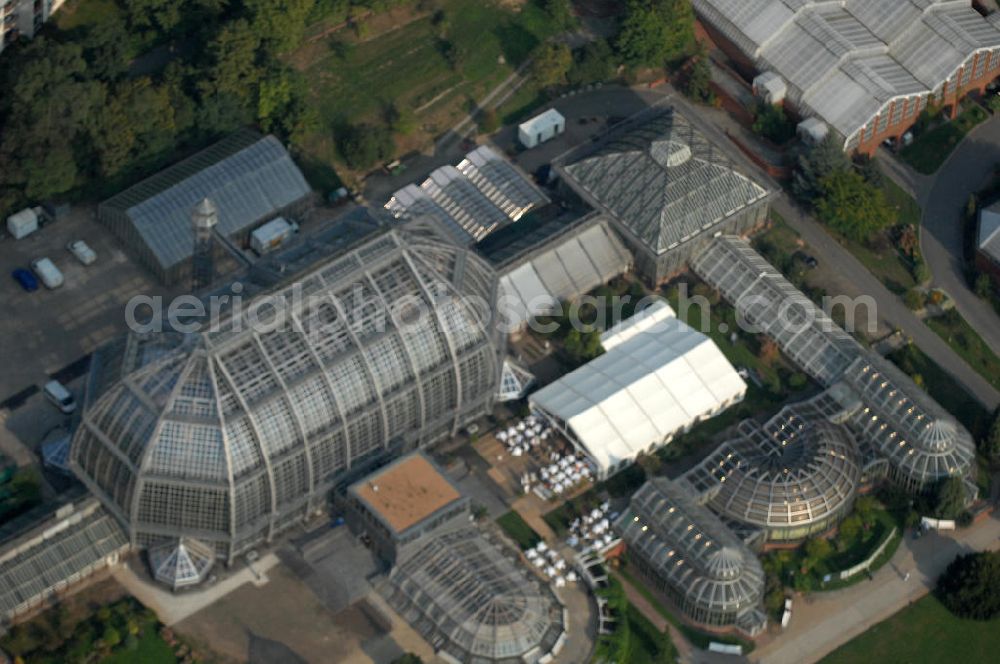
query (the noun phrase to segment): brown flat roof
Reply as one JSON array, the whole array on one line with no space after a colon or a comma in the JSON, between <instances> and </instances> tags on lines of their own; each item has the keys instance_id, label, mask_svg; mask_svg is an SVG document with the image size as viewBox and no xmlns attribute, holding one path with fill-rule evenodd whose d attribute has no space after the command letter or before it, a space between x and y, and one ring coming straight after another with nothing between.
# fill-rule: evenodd
<instances>
[{"instance_id":1,"label":"brown flat roof","mask_svg":"<svg viewBox=\"0 0 1000 664\"><path fill-rule=\"evenodd\" d=\"M449 504L459 499L461 495L427 458L420 454L414 454L399 461L355 484L351 489L361 499L393 529L399 534Z\"/></svg>"}]
</instances>

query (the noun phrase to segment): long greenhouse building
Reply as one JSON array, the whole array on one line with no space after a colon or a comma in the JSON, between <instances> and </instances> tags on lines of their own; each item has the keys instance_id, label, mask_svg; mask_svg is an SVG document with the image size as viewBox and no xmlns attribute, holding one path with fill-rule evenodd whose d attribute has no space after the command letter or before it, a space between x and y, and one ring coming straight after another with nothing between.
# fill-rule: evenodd
<instances>
[{"instance_id":1,"label":"long greenhouse building","mask_svg":"<svg viewBox=\"0 0 1000 664\"><path fill-rule=\"evenodd\" d=\"M468 421L490 411L499 379L502 343L495 333L492 308L474 304L494 301L497 276L484 261L466 249L421 234L376 228L345 251L294 276L296 282L266 293L287 305L285 323L276 329L252 324L249 304L206 332L134 334L98 355L91 371L88 403L71 451L71 468L125 526L132 546L157 547L169 541L193 550L203 543L230 564L236 556L268 541L325 504L328 490L363 473L371 465L453 434Z\"/></svg>"}]
</instances>

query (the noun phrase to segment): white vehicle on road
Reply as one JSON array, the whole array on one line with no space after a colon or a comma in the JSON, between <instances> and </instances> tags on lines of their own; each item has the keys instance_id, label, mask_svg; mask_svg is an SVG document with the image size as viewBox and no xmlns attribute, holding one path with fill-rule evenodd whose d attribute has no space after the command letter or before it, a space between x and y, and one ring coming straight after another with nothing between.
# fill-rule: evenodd
<instances>
[{"instance_id":1,"label":"white vehicle on road","mask_svg":"<svg viewBox=\"0 0 1000 664\"><path fill-rule=\"evenodd\" d=\"M71 252L76 259L80 261L84 265L90 265L96 261L97 256L93 249L82 240L78 240L67 243L67 250Z\"/></svg>"},{"instance_id":2,"label":"white vehicle on road","mask_svg":"<svg viewBox=\"0 0 1000 664\"><path fill-rule=\"evenodd\" d=\"M52 380L45 384L43 391L45 397L62 412L66 414L72 413L76 408L76 402L71 392L61 383L55 380Z\"/></svg>"},{"instance_id":3,"label":"white vehicle on road","mask_svg":"<svg viewBox=\"0 0 1000 664\"><path fill-rule=\"evenodd\" d=\"M46 287L50 289L56 289L62 286L64 282L64 278L61 272L49 258L45 257L30 262L32 269Z\"/></svg>"}]
</instances>

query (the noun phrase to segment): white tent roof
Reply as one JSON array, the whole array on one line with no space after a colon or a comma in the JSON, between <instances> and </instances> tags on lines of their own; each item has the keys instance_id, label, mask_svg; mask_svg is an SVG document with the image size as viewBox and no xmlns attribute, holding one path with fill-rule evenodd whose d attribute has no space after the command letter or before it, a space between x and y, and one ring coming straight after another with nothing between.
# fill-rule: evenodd
<instances>
[{"instance_id":1,"label":"white tent roof","mask_svg":"<svg viewBox=\"0 0 1000 664\"><path fill-rule=\"evenodd\" d=\"M605 473L623 460L631 460L704 416L741 397L747 387L710 338L679 321L665 303L658 303L602 335L606 353L532 395L531 402L535 408L566 423L576 441L590 455L601 470Z\"/></svg>"}]
</instances>

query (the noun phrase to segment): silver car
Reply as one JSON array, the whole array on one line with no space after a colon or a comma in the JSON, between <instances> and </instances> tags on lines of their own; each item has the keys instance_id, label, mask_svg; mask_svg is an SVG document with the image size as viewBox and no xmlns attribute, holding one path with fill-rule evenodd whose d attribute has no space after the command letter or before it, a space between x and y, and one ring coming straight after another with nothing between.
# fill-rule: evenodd
<instances>
[{"instance_id":1,"label":"silver car","mask_svg":"<svg viewBox=\"0 0 1000 664\"><path fill-rule=\"evenodd\" d=\"M95 252L82 240L77 240L67 244L67 249L84 265L90 265L95 262L97 257Z\"/></svg>"}]
</instances>

